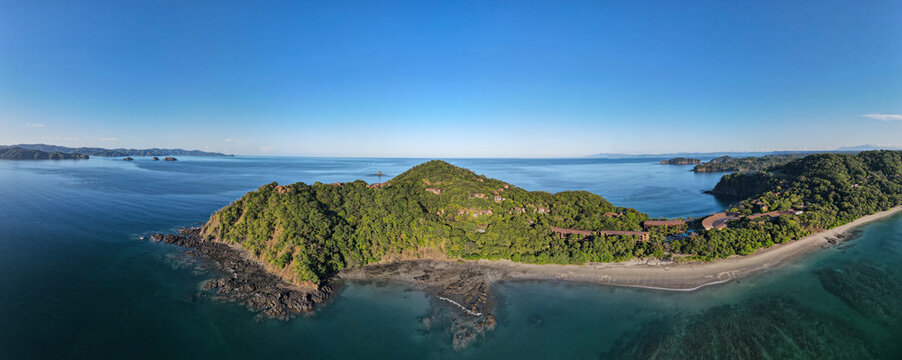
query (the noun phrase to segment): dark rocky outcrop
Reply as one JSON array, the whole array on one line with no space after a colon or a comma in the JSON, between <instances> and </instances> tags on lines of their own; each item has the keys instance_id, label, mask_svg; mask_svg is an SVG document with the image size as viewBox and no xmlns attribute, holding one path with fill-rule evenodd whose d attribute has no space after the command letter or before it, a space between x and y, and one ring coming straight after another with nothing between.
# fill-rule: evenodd
<instances>
[{"instance_id":1,"label":"dark rocky outcrop","mask_svg":"<svg viewBox=\"0 0 902 360\"><path fill-rule=\"evenodd\" d=\"M494 307L490 290L491 283L504 278L504 274L472 263L423 260L412 260L372 265L344 270L316 288L303 288L290 283L270 272L258 262L250 258L246 250L229 246L225 243L204 239L199 228L179 230L179 234L153 234L151 240L188 248L187 255L203 257L212 261L216 270L224 276L203 282L199 296L216 300L231 301L243 304L262 317L287 320L295 315L312 312L317 305L328 301L334 296L331 281L389 281L405 283L434 296L434 305L431 313L421 319L424 332L437 331L445 333L456 350L463 350L478 341L496 327L496 319L490 312Z\"/></svg>"},{"instance_id":2,"label":"dark rocky outcrop","mask_svg":"<svg viewBox=\"0 0 902 360\"><path fill-rule=\"evenodd\" d=\"M167 161L176 161L178 160L174 157L166 157L162 160Z\"/></svg>"},{"instance_id":3,"label":"dark rocky outcrop","mask_svg":"<svg viewBox=\"0 0 902 360\"><path fill-rule=\"evenodd\" d=\"M126 157L122 160L127 161L133 161L134 159L130 157Z\"/></svg>"},{"instance_id":4,"label":"dark rocky outcrop","mask_svg":"<svg viewBox=\"0 0 902 360\"><path fill-rule=\"evenodd\" d=\"M151 159L154 161L158 161L161 160L157 157L155 156Z\"/></svg>"},{"instance_id":5,"label":"dark rocky outcrop","mask_svg":"<svg viewBox=\"0 0 902 360\"><path fill-rule=\"evenodd\" d=\"M455 350L463 350L476 342L495 327L496 319L490 312L495 308L491 291L491 284L506 277L503 273L483 267L470 262L460 262L425 260L409 260L397 262L370 265L359 268L342 270L337 277L341 280L373 280L394 281L412 285L416 288L434 296L435 304L431 314L421 319L425 331L445 331Z\"/></svg>"},{"instance_id":6,"label":"dark rocky outcrop","mask_svg":"<svg viewBox=\"0 0 902 360\"><path fill-rule=\"evenodd\" d=\"M333 290L327 283L314 288L303 288L289 283L278 276L269 272L259 263L250 259L244 250L231 247L227 244L203 239L199 229L181 229L179 234L155 234L151 236L152 240L174 245L190 248L189 254L205 257L213 261L217 270L227 276L210 280L203 284L201 296L209 297L215 300L234 301L245 305L253 311L258 311L262 317L286 320L297 314L313 312L316 304L326 302L331 298Z\"/></svg>"}]
</instances>

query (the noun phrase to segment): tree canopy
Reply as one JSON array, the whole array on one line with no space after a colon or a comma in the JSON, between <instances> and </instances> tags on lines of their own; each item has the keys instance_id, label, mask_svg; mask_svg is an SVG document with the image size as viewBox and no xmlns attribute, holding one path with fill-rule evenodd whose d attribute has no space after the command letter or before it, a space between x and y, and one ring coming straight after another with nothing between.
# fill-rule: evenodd
<instances>
[{"instance_id":1,"label":"tree canopy","mask_svg":"<svg viewBox=\"0 0 902 360\"><path fill-rule=\"evenodd\" d=\"M671 253L706 260L738 254L750 254L757 249L803 237L812 232L844 224L863 216L902 204L902 152L875 151L856 154L815 154L772 168L770 172L733 174L722 178L717 187L744 197L730 211L747 215L764 210L804 210L803 214L740 218L722 230L703 230L698 220L688 223L689 232L678 238L672 235L686 232L687 228L651 227L648 239L627 235L599 235L598 230L640 231L648 215L631 208L617 207L600 196L584 191L565 191L554 194L523 189L441 161L430 161L414 167L384 184L368 184L360 180L343 184L299 183L284 186L273 183L258 188L215 213L202 230L208 238L235 243L249 250L259 259L296 276L298 281L317 284L343 268L360 266L389 259L423 257L453 259L509 259L518 262L572 264L621 261L639 257L664 257ZM559 234L552 227L588 230L590 234Z\"/></svg>"}]
</instances>

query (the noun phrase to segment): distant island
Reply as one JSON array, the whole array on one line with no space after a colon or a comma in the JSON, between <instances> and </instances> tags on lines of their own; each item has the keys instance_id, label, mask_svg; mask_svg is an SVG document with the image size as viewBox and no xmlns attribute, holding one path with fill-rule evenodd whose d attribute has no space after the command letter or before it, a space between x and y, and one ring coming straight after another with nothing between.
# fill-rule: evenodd
<instances>
[{"instance_id":1,"label":"distant island","mask_svg":"<svg viewBox=\"0 0 902 360\"><path fill-rule=\"evenodd\" d=\"M0 148L0 159L7 160L71 160L88 159L89 155L79 154L74 154L58 152L50 152L26 149L19 147L7 147L5 148Z\"/></svg>"},{"instance_id":2,"label":"distant island","mask_svg":"<svg viewBox=\"0 0 902 360\"><path fill-rule=\"evenodd\" d=\"M62 146L41 144L17 144L19 145L0 146L0 149L5 148L11 148L15 147L28 150L34 150L51 153L80 154L92 156L111 157L142 156L197 156L218 157L235 156L216 152L208 152L197 150L171 149L162 149L158 148L146 149L127 149L121 148L113 149L109 149L93 147L85 147L75 148Z\"/></svg>"},{"instance_id":3,"label":"distant island","mask_svg":"<svg viewBox=\"0 0 902 360\"><path fill-rule=\"evenodd\" d=\"M693 158L677 157L678 158L674 158L667 160L665 160L660 162L661 164L678 165L692 165L701 163L702 162L698 159Z\"/></svg>"},{"instance_id":4,"label":"distant island","mask_svg":"<svg viewBox=\"0 0 902 360\"><path fill-rule=\"evenodd\" d=\"M902 151L870 151L857 154L818 154L796 159L765 172L742 172L724 176L714 189L741 198L725 212L686 219L654 219L635 209L615 206L600 196L583 191L552 193L526 190L441 161L430 161L414 167L387 182L370 184L360 180L348 183L264 185L216 212L202 227L184 230L178 235L155 235L153 239L192 248L217 260L232 276L208 283L223 296L243 303L272 317L287 318L293 313L308 311L331 295L331 282L347 279L381 279L407 281L464 310L470 322L455 334L455 342L467 343L471 337L493 326L491 284L502 279L558 279L663 289L691 290L765 269L844 237L849 228L902 210ZM697 262L685 268L680 263Z\"/></svg>"}]
</instances>

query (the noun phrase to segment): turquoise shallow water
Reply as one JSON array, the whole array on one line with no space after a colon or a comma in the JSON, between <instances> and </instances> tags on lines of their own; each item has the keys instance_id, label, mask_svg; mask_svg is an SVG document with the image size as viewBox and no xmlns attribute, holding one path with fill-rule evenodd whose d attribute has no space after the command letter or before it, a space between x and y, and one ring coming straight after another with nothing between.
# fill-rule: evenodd
<instances>
[{"instance_id":1,"label":"turquoise shallow water","mask_svg":"<svg viewBox=\"0 0 902 360\"><path fill-rule=\"evenodd\" d=\"M897 339L902 333L902 217L896 216L862 227L860 237L837 248L817 252L796 263L751 278L690 293L681 293L545 282L504 283L498 287L498 327L465 352L453 351L448 333L440 329L427 331L420 320L438 305L432 297L394 284L352 284L342 289L335 301L312 315L287 322L262 321L238 305L195 299L199 281L211 277L179 248L140 240L138 236L204 221L215 210L260 185L270 182L380 180L366 175L380 170L393 176L423 159L182 158L176 163L153 162L144 157L132 162L99 158L86 161L0 162L0 358L215 358L312 357L347 358L647 358L899 358L902 350ZM532 190L558 191L581 188L601 195L618 205L635 207L654 216L694 216L722 209L726 204L700 192L713 187L720 175L688 173L689 167L656 165L659 159L493 160L450 160L454 163Z\"/></svg>"}]
</instances>

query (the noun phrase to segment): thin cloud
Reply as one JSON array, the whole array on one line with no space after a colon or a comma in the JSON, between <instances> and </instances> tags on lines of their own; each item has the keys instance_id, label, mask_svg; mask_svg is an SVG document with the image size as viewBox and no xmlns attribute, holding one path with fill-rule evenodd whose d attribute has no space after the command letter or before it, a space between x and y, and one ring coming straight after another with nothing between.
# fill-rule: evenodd
<instances>
[{"instance_id":1,"label":"thin cloud","mask_svg":"<svg viewBox=\"0 0 902 360\"><path fill-rule=\"evenodd\" d=\"M898 114L879 114L875 113L873 114L865 114L861 115L862 117L883 121L902 121L902 115Z\"/></svg>"},{"instance_id":2,"label":"thin cloud","mask_svg":"<svg viewBox=\"0 0 902 360\"><path fill-rule=\"evenodd\" d=\"M25 124L27 126L25 127L36 128L41 128L45 127L45 125L40 123L33 123L29 122Z\"/></svg>"},{"instance_id":3,"label":"thin cloud","mask_svg":"<svg viewBox=\"0 0 902 360\"><path fill-rule=\"evenodd\" d=\"M115 141L119 139L115 137L106 137L104 138L100 138L101 141Z\"/></svg>"},{"instance_id":4,"label":"thin cloud","mask_svg":"<svg viewBox=\"0 0 902 360\"><path fill-rule=\"evenodd\" d=\"M273 146L263 146L259 149L263 152L269 152L275 149L277 147Z\"/></svg>"},{"instance_id":5,"label":"thin cloud","mask_svg":"<svg viewBox=\"0 0 902 360\"><path fill-rule=\"evenodd\" d=\"M59 141L63 140L68 141L74 141L79 139L76 137L43 137L42 139L46 141Z\"/></svg>"}]
</instances>

